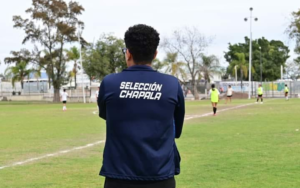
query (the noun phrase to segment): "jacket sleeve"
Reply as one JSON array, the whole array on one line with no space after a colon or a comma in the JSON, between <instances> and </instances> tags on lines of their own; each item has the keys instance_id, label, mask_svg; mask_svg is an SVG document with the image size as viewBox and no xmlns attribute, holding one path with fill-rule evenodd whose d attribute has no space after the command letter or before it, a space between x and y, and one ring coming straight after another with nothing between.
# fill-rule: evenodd
<instances>
[{"instance_id":1,"label":"jacket sleeve","mask_svg":"<svg viewBox=\"0 0 300 188\"><path fill-rule=\"evenodd\" d=\"M98 97L98 102L97 100L99 112L99 117L104 118L102 119L106 120L106 99L105 90L105 86L104 79L101 83Z\"/></svg>"},{"instance_id":2,"label":"jacket sleeve","mask_svg":"<svg viewBox=\"0 0 300 188\"><path fill-rule=\"evenodd\" d=\"M185 101L182 89L179 83L178 84L178 92L177 94L178 102L175 108L174 116L175 124L175 138L179 138L181 135L182 130L184 121L185 113Z\"/></svg>"}]
</instances>

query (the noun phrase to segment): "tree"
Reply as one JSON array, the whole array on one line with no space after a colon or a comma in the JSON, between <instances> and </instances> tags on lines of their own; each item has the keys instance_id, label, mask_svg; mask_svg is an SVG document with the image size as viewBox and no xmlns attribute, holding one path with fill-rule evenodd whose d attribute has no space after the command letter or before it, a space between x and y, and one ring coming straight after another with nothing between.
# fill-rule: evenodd
<instances>
[{"instance_id":1,"label":"tree","mask_svg":"<svg viewBox=\"0 0 300 188\"><path fill-rule=\"evenodd\" d=\"M15 82L19 81L20 83L21 81L21 87L23 90L24 86L24 79L29 76L32 71L32 69L28 69L28 63L27 63L23 61L11 67L8 67L5 71L5 75L8 75L6 76L11 77L11 79L13 87L15 86Z\"/></svg>"},{"instance_id":2,"label":"tree","mask_svg":"<svg viewBox=\"0 0 300 188\"><path fill-rule=\"evenodd\" d=\"M287 30L287 34L288 33L290 38L293 39L295 39L296 43L296 45L295 50L294 48L295 53L299 55L295 60L296 63L300 64L300 8L298 11L292 12L292 21Z\"/></svg>"},{"instance_id":3,"label":"tree","mask_svg":"<svg viewBox=\"0 0 300 188\"><path fill-rule=\"evenodd\" d=\"M207 83L210 83L211 81L211 77L213 77L213 73L220 73L221 75L221 72L218 58L217 57L213 55L207 56L203 54L202 53L201 59L202 57L202 62L199 68L200 74L201 72L205 80L205 88L207 88Z\"/></svg>"},{"instance_id":4,"label":"tree","mask_svg":"<svg viewBox=\"0 0 300 188\"><path fill-rule=\"evenodd\" d=\"M67 77L70 87L72 82L72 81L75 76L75 74L73 70L68 72L68 77Z\"/></svg>"},{"instance_id":5,"label":"tree","mask_svg":"<svg viewBox=\"0 0 300 188\"><path fill-rule=\"evenodd\" d=\"M121 71L126 68L127 68L127 66L124 55L122 51L123 48L125 48L124 41L121 39L119 39L109 34L104 34L100 39L98 42L98 49L102 56L106 58L107 58L108 62L109 62L108 67L108 72L111 73L116 73Z\"/></svg>"},{"instance_id":6,"label":"tree","mask_svg":"<svg viewBox=\"0 0 300 188\"><path fill-rule=\"evenodd\" d=\"M40 84L39 80L41 76L41 71L42 71L40 66L39 66L36 68L32 69L33 76L34 76L37 81L37 88L39 91L40 86L39 88L39 82Z\"/></svg>"},{"instance_id":7,"label":"tree","mask_svg":"<svg viewBox=\"0 0 300 188\"><path fill-rule=\"evenodd\" d=\"M72 70L74 74L72 75L74 75L75 83L75 90L77 87L77 77L78 69L80 68L77 63L78 63L78 61L80 58L80 53L78 49L76 48L78 47L73 46L75 47L73 47L69 50L65 50L67 54L68 60L73 61L74 61L74 65Z\"/></svg>"},{"instance_id":8,"label":"tree","mask_svg":"<svg viewBox=\"0 0 300 188\"><path fill-rule=\"evenodd\" d=\"M276 80L280 78L280 69L281 65L284 66L286 61L289 57L289 48L282 43L284 42L274 40L270 41L264 38L253 40L252 45L253 54L252 59L252 65L256 73L252 74L254 81L260 81L260 68L261 70L260 62L260 58L262 58L262 74L263 80ZM238 53L244 53L246 61L249 59L249 44L250 40L245 36L245 43L229 44L229 48L227 52L226 51L224 56L226 60L229 64L234 60L238 60L235 54ZM234 71L234 66L229 66L227 69L229 75ZM261 46L261 51L260 49Z\"/></svg>"},{"instance_id":9,"label":"tree","mask_svg":"<svg viewBox=\"0 0 300 188\"><path fill-rule=\"evenodd\" d=\"M233 71L233 75L235 76L235 72L233 67L235 67L240 70L240 74L241 88L243 87L243 78L248 76L248 64L245 58L245 54L243 53L236 53L235 56L235 60L233 60L230 64L230 66Z\"/></svg>"},{"instance_id":10,"label":"tree","mask_svg":"<svg viewBox=\"0 0 300 188\"><path fill-rule=\"evenodd\" d=\"M287 77L288 78L294 80L299 79L300 77L300 64L296 61L291 61L287 63L286 66L285 70Z\"/></svg>"},{"instance_id":11,"label":"tree","mask_svg":"<svg viewBox=\"0 0 300 188\"><path fill-rule=\"evenodd\" d=\"M186 27L186 28L179 30L174 31L174 32L171 38L167 38L164 40L162 45L165 50L174 53L178 53L180 60L184 61L186 63L189 74L189 76L191 79L192 91L194 95L195 99L199 99L198 91L197 90L197 80L196 80L199 75L199 71L196 69L200 66L201 62L202 55L205 49L211 43L212 39L205 36L200 33L198 29L194 28L190 28Z\"/></svg>"},{"instance_id":12,"label":"tree","mask_svg":"<svg viewBox=\"0 0 300 188\"><path fill-rule=\"evenodd\" d=\"M66 60L64 52L64 46L68 43L78 41L78 38L76 34L77 26L83 27L84 23L77 18L85 9L75 1L71 1L67 4L64 0L32 0L32 7L26 10L26 13L30 15L30 18L24 19L20 16L14 16L13 19L15 28L23 29L25 31L26 35L22 43L24 44L30 41L35 44L38 44L48 51L48 54L40 58L45 58L40 65L47 71L54 88L54 102L59 102L59 93L61 86L65 80L64 76L66 75Z\"/></svg>"},{"instance_id":13,"label":"tree","mask_svg":"<svg viewBox=\"0 0 300 188\"><path fill-rule=\"evenodd\" d=\"M152 68L155 70L160 71L164 71L162 70L166 67L166 63L161 61L157 58L155 58L152 63Z\"/></svg>"},{"instance_id":14,"label":"tree","mask_svg":"<svg viewBox=\"0 0 300 188\"><path fill-rule=\"evenodd\" d=\"M124 41L115 37L111 35L105 35L104 33L98 41L94 44L89 45L83 52L83 67L85 72L91 80L93 78L101 80L103 79L103 77L109 74L119 72L127 67L125 60L124 54L122 52L122 48L124 48Z\"/></svg>"},{"instance_id":15,"label":"tree","mask_svg":"<svg viewBox=\"0 0 300 188\"><path fill-rule=\"evenodd\" d=\"M28 63L32 62L32 55L30 51L26 49L22 49L19 51L12 51L9 53L13 56L11 57L6 57L4 60L5 63L8 64L16 63L16 64L20 62L24 62Z\"/></svg>"},{"instance_id":16,"label":"tree","mask_svg":"<svg viewBox=\"0 0 300 188\"><path fill-rule=\"evenodd\" d=\"M178 61L177 59L178 55L178 53L167 53L167 55L164 61L165 66L167 66L166 73L168 73L178 78L178 80L183 84L187 77L186 72L186 63Z\"/></svg>"}]
</instances>

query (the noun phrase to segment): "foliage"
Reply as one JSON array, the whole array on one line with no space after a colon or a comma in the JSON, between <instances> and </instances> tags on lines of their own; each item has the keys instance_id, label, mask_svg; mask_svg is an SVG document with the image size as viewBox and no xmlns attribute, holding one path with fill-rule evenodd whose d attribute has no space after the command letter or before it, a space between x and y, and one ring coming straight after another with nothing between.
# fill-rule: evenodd
<instances>
[{"instance_id":1,"label":"foliage","mask_svg":"<svg viewBox=\"0 0 300 188\"><path fill-rule=\"evenodd\" d=\"M7 77L10 77L12 82L13 87L15 86L15 82L19 81L20 83L21 81L21 87L23 90L24 84L24 79L27 77L29 77L30 73L34 71L32 69L28 69L28 63L22 61L15 65L16 66L8 67L5 71L5 75L7 75Z\"/></svg>"},{"instance_id":2,"label":"foliage","mask_svg":"<svg viewBox=\"0 0 300 188\"><path fill-rule=\"evenodd\" d=\"M295 60L296 63L300 64L300 8L298 11L292 12L292 19L291 23L288 28L287 31L288 35L289 33L290 38L295 39L296 43L296 45L295 50L294 48L295 53L299 55Z\"/></svg>"},{"instance_id":3,"label":"foliage","mask_svg":"<svg viewBox=\"0 0 300 188\"><path fill-rule=\"evenodd\" d=\"M26 49L22 49L19 51L12 51L10 52L12 56L13 57L6 57L4 60L5 63L8 64L23 62L30 63L32 60L32 55L30 51Z\"/></svg>"},{"instance_id":4,"label":"foliage","mask_svg":"<svg viewBox=\"0 0 300 188\"><path fill-rule=\"evenodd\" d=\"M248 66L249 66L245 58L245 54L243 53L236 53L235 56L234 60L230 63L230 66L234 67L230 69L234 70L233 71L233 75L235 76L235 68L240 70L240 75L241 87L242 89L243 83L243 78L248 76ZM253 72L252 72L253 74L255 73Z\"/></svg>"},{"instance_id":5,"label":"foliage","mask_svg":"<svg viewBox=\"0 0 300 188\"><path fill-rule=\"evenodd\" d=\"M205 87L207 87L207 83L210 83L214 73L217 73L221 74L221 68L219 63L219 59L214 55L209 55L209 56L202 54L201 59L202 59L202 63L200 64L199 71L200 73L203 77L205 81Z\"/></svg>"},{"instance_id":6,"label":"foliage","mask_svg":"<svg viewBox=\"0 0 300 188\"><path fill-rule=\"evenodd\" d=\"M155 58L152 63L152 68L155 70L163 72L166 66L166 63L162 61L161 61L157 58Z\"/></svg>"},{"instance_id":7,"label":"foliage","mask_svg":"<svg viewBox=\"0 0 300 188\"><path fill-rule=\"evenodd\" d=\"M253 55L252 60L252 65L255 72L253 72L253 81L260 81L260 59L262 63L262 72L263 80L267 80L269 81L276 80L280 78L280 69L281 65L285 66L285 62L289 57L289 47L285 46L283 42L274 40L270 41L264 38L263 38L252 41L252 46ZM228 50L224 56L226 60L229 64L227 71L229 74L233 74L234 68L231 64L234 60L238 60L236 54L237 53L244 53L246 62L249 58L249 44L250 40L245 36L245 43L229 44ZM245 77L243 78L248 78L244 73ZM260 49L261 46L261 51Z\"/></svg>"},{"instance_id":8,"label":"foliage","mask_svg":"<svg viewBox=\"0 0 300 188\"><path fill-rule=\"evenodd\" d=\"M197 82L196 80L199 75L197 68L201 65L202 55L204 51L208 46L211 43L212 39L207 37L200 33L198 29L194 27L195 28L190 28L186 27L186 28L179 30L174 31L172 36L169 38L165 38L162 45L166 51L174 53L178 53L180 60L186 63L188 71L192 86L192 91L195 97L195 99L199 99L197 88Z\"/></svg>"},{"instance_id":9,"label":"foliage","mask_svg":"<svg viewBox=\"0 0 300 188\"><path fill-rule=\"evenodd\" d=\"M75 88L77 88L77 77L78 69L80 69L79 64L78 66L78 61L80 58L80 53L77 47L73 46L75 47L70 48L69 50L65 50L65 51L67 54L68 61L74 61L73 69L72 70L73 74L72 74L75 80Z\"/></svg>"},{"instance_id":10,"label":"foliage","mask_svg":"<svg viewBox=\"0 0 300 188\"><path fill-rule=\"evenodd\" d=\"M23 44L30 41L35 44L39 44L49 53L44 56L40 57L42 60L40 65L46 70L54 88L54 101L59 102L59 90L65 78L66 72L66 59L64 53L64 48L66 44L78 41L78 38L76 34L77 26L83 28L83 23L77 18L85 9L75 1L71 1L68 3L62 0L32 0L32 7L26 10L26 13L30 15L30 18L25 19L20 16L14 16L13 19L15 28L23 29L26 35L23 41Z\"/></svg>"},{"instance_id":11,"label":"foliage","mask_svg":"<svg viewBox=\"0 0 300 188\"><path fill-rule=\"evenodd\" d=\"M300 64L298 63L296 62L298 61L291 61L287 63L286 66L285 73L286 71L287 78L294 80L299 79L300 79Z\"/></svg>"},{"instance_id":12,"label":"foliage","mask_svg":"<svg viewBox=\"0 0 300 188\"><path fill-rule=\"evenodd\" d=\"M186 63L179 61L178 62L177 56L178 58L178 53L167 53L166 58L164 60L164 64L167 68L166 69L166 73L168 73L178 78L178 80L182 83L183 83L187 80L186 69Z\"/></svg>"},{"instance_id":13,"label":"foliage","mask_svg":"<svg viewBox=\"0 0 300 188\"><path fill-rule=\"evenodd\" d=\"M102 35L100 39L96 43L89 46L84 50L83 55L83 67L86 74L92 79L92 78L101 80L105 76L112 73L116 73L121 71L127 67L126 64L124 55L122 52L122 48L124 48L124 41L113 36L109 34L107 35Z\"/></svg>"}]
</instances>

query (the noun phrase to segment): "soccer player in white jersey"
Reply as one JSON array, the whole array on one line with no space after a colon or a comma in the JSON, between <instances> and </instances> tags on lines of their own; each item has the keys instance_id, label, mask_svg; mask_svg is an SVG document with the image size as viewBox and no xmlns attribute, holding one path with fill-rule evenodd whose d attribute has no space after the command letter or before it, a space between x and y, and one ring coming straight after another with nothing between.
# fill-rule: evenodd
<instances>
[{"instance_id":1,"label":"soccer player in white jersey","mask_svg":"<svg viewBox=\"0 0 300 188\"><path fill-rule=\"evenodd\" d=\"M226 103L226 105L229 100L231 104L231 102L233 93L232 87L231 89L231 85L229 85L227 90L227 94Z\"/></svg>"},{"instance_id":2,"label":"soccer player in white jersey","mask_svg":"<svg viewBox=\"0 0 300 188\"><path fill-rule=\"evenodd\" d=\"M63 111L67 110L66 104L67 102L68 92L67 94L66 89L64 89L62 94L61 95L61 100L63 103Z\"/></svg>"}]
</instances>

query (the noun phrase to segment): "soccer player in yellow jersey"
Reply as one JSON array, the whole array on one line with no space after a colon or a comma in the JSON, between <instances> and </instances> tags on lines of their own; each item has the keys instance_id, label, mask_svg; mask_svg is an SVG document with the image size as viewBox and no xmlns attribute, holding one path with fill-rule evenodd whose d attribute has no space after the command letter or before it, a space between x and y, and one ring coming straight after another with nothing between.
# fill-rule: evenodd
<instances>
[{"instance_id":1,"label":"soccer player in yellow jersey","mask_svg":"<svg viewBox=\"0 0 300 188\"><path fill-rule=\"evenodd\" d=\"M217 109L217 105L219 101L219 97L220 93L219 93L218 89L216 89L214 84L211 85L211 90L209 92L210 98L211 96L211 101L213 108L213 115L216 116Z\"/></svg>"},{"instance_id":2,"label":"soccer player in yellow jersey","mask_svg":"<svg viewBox=\"0 0 300 188\"><path fill-rule=\"evenodd\" d=\"M263 89L261 84L260 84L257 90L258 96L256 104L257 102L258 104L259 99L261 99L261 104L263 104Z\"/></svg>"},{"instance_id":3,"label":"soccer player in yellow jersey","mask_svg":"<svg viewBox=\"0 0 300 188\"><path fill-rule=\"evenodd\" d=\"M286 100L289 100L288 93L289 93L289 89L286 83L284 91L285 92L285 96Z\"/></svg>"}]
</instances>

